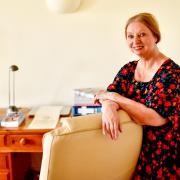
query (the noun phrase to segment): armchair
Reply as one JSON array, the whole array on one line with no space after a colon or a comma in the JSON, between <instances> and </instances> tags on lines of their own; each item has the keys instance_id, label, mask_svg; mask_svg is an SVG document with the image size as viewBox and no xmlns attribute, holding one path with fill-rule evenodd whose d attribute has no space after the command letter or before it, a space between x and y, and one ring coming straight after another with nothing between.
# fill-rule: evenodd
<instances>
[{"instance_id":1,"label":"armchair","mask_svg":"<svg viewBox=\"0 0 180 180\"><path fill-rule=\"evenodd\" d=\"M40 180L129 180L132 176L135 169L141 147L142 137L142 127L134 123L125 111L120 110L118 113L120 117L121 125L123 132L119 135L118 139L114 141L102 135L101 124L101 114L96 114L76 117L64 118L61 122L62 126L45 134L43 141L43 156L40 175Z\"/></svg>"}]
</instances>

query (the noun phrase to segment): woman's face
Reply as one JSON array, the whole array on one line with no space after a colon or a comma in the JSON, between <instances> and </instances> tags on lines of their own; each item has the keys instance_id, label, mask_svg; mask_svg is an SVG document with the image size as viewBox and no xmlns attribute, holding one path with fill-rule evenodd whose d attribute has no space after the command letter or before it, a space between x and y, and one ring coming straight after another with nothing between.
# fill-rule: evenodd
<instances>
[{"instance_id":1,"label":"woman's face","mask_svg":"<svg viewBox=\"0 0 180 180\"><path fill-rule=\"evenodd\" d=\"M139 56L140 57L146 57L150 56L153 51L156 47L156 43L157 39L152 33L143 23L139 22L133 22L128 25L127 30L126 37L127 43L132 52Z\"/></svg>"}]
</instances>

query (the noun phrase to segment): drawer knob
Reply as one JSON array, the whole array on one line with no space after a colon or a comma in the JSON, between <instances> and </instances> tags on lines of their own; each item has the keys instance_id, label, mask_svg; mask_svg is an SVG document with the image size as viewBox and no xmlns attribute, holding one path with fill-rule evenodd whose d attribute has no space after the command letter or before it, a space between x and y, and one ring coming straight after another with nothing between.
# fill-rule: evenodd
<instances>
[{"instance_id":1,"label":"drawer knob","mask_svg":"<svg viewBox=\"0 0 180 180\"><path fill-rule=\"evenodd\" d=\"M19 142L20 142L21 145L25 145L26 143L26 139L25 138L21 138Z\"/></svg>"}]
</instances>

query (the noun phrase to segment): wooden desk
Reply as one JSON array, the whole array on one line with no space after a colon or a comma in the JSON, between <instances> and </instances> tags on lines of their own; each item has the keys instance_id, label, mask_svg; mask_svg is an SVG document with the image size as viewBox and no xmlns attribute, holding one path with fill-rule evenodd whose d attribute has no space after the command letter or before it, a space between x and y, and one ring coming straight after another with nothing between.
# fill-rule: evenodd
<instances>
[{"instance_id":1,"label":"wooden desk","mask_svg":"<svg viewBox=\"0 0 180 180\"><path fill-rule=\"evenodd\" d=\"M0 180L24 180L24 177L30 167L30 153L27 152L42 152L42 138L43 134L51 130L52 129L38 129L40 130L27 129L28 126L32 120L32 118L28 117L27 114L29 110L27 109L23 109L19 110L25 113L26 117L25 121L17 128L9 128L0 127ZM5 109L0 109L0 116L4 115L5 113Z\"/></svg>"}]
</instances>

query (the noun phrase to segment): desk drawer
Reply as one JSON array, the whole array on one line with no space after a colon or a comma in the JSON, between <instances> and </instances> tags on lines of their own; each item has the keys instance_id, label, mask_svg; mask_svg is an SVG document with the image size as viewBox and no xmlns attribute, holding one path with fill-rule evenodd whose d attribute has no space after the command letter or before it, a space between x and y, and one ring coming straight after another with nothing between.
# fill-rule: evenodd
<instances>
[{"instance_id":1,"label":"desk drawer","mask_svg":"<svg viewBox=\"0 0 180 180\"><path fill-rule=\"evenodd\" d=\"M6 146L11 149L18 152L41 152L42 150L42 136L40 135L8 135L6 141Z\"/></svg>"},{"instance_id":2,"label":"desk drawer","mask_svg":"<svg viewBox=\"0 0 180 180\"><path fill-rule=\"evenodd\" d=\"M0 135L0 147L4 146L5 139L5 135Z\"/></svg>"}]
</instances>

